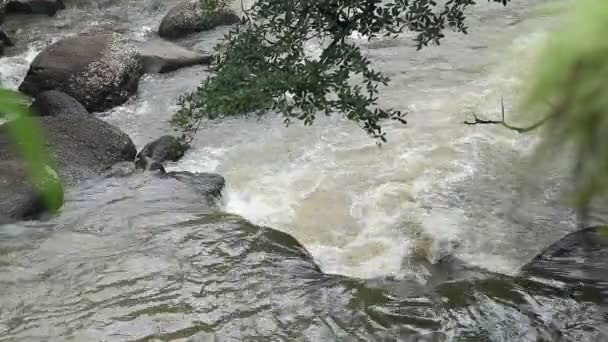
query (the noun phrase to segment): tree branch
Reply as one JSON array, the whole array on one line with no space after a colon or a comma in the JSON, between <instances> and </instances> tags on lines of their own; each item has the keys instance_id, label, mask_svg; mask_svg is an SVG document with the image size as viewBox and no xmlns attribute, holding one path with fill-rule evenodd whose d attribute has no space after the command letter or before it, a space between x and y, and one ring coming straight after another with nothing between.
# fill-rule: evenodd
<instances>
[{"instance_id":1,"label":"tree branch","mask_svg":"<svg viewBox=\"0 0 608 342\"><path fill-rule=\"evenodd\" d=\"M508 129L513 130L519 133L525 133L536 129L541 126L550 119L556 115L555 113L548 115L542 119L535 123L529 126L525 127L519 127L508 124L505 120L505 116L504 101L501 96L501 120L487 120L479 118L475 113L472 113L475 121L464 121L464 124L468 125L489 124L497 124L502 126Z\"/></svg>"}]
</instances>

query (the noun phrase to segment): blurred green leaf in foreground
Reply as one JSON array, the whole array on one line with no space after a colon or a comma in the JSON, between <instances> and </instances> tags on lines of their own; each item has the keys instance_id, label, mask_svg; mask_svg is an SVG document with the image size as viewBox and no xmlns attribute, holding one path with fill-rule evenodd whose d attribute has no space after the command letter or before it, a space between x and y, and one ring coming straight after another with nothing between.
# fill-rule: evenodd
<instances>
[{"instance_id":1,"label":"blurred green leaf in foreground","mask_svg":"<svg viewBox=\"0 0 608 342\"><path fill-rule=\"evenodd\" d=\"M574 147L573 167L576 175L575 188L579 205L586 206L593 196L608 194L608 38L608 0L579 0L561 28L553 32L547 45L541 53L529 80L530 89L523 103L525 111L548 119L543 127L543 140L539 150L539 156L559 155Z\"/></svg>"},{"instance_id":2,"label":"blurred green leaf in foreground","mask_svg":"<svg viewBox=\"0 0 608 342\"><path fill-rule=\"evenodd\" d=\"M14 91L4 89L0 89L0 117L9 120L5 124L27 167L30 179L42 196L47 210L55 211L61 207L63 202L63 189L54 170L50 166L51 164L45 147L46 143L41 130L37 122L32 116L22 95Z\"/></svg>"}]
</instances>

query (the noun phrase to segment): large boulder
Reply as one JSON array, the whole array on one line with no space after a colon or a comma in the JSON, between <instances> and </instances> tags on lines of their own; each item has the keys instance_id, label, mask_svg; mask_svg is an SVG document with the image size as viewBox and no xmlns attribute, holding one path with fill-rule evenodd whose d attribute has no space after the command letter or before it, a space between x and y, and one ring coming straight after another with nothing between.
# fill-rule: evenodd
<instances>
[{"instance_id":1,"label":"large boulder","mask_svg":"<svg viewBox=\"0 0 608 342\"><path fill-rule=\"evenodd\" d=\"M34 186L34 182L29 178L26 166L22 161L10 160L8 161L0 161L0 205L0 224L4 224L17 220L28 218L34 218L46 211L54 211L60 208L63 201L63 192L60 180L56 173L51 168L47 166L42 174L43 179L39 179L38 186ZM47 197L43 196L41 190L47 193Z\"/></svg>"},{"instance_id":2,"label":"large boulder","mask_svg":"<svg viewBox=\"0 0 608 342\"><path fill-rule=\"evenodd\" d=\"M544 250L520 270L522 275L557 280L575 288L589 290L593 293L598 294L605 300L608 296L608 227L590 227L567 235Z\"/></svg>"},{"instance_id":3,"label":"large boulder","mask_svg":"<svg viewBox=\"0 0 608 342\"><path fill-rule=\"evenodd\" d=\"M136 43L136 47L141 57L144 72L149 73L161 73L173 71L183 67L201 64L210 64L213 60L213 56L189 49L168 41L161 39L153 39L143 43Z\"/></svg>"},{"instance_id":4,"label":"large boulder","mask_svg":"<svg viewBox=\"0 0 608 342\"><path fill-rule=\"evenodd\" d=\"M31 112L39 115L40 116L49 116L72 115L89 115L85 107L72 97L60 91L52 90L41 92L35 99L35 100L30 107Z\"/></svg>"},{"instance_id":5,"label":"large boulder","mask_svg":"<svg viewBox=\"0 0 608 342\"><path fill-rule=\"evenodd\" d=\"M166 135L144 146L144 148L136 155L136 167L140 169L153 169L152 166L161 165L166 161L178 161L184 154L186 148L175 136Z\"/></svg>"},{"instance_id":6,"label":"large boulder","mask_svg":"<svg viewBox=\"0 0 608 342\"><path fill-rule=\"evenodd\" d=\"M96 32L83 34L63 39L51 45L44 50L34 59L26 76L19 88L24 93L35 96L46 90L58 90L64 92L73 97L85 107L89 112L102 111L123 103L137 90L138 82L142 72L140 59L135 48L120 34L112 32Z\"/></svg>"},{"instance_id":7,"label":"large boulder","mask_svg":"<svg viewBox=\"0 0 608 342\"><path fill-rule=\"evenodd\" d=\"M48 150L56 166L61 179L67 184L75 184L85 179L103 174L115 164L122 161L133 161L136 154L135 146L129 137L117 128L91 115L51 116L40 117L38 121L47 141ZM20 158L7 131L7 125L3 125L0 129L0 160L14 160Z\"/></svg>"},{"instance_id":8,"label":"large boulder","mask_svg":"<svg viewBox=\"0 0 608 342\"><path fill-rule=\"evenodd\" d=\"M59 10L65 9L65 4L64 6L63 0L8 0L5 5L5 9L6 13L40 14L43 14L51 16L55 14Z\"/></svg>"},{"instance_id":9,"label":"large boulder","mask_svg":"<svg viewBox=\"0 0 608 342\"><path fill-rule=\"evenodd\" d=\"M211 12L204 11L201 7L199 1L185 1L170 9L161 22L159 29L159 36L166 38L177 38L185 36L191 33L208 30L218 26L229 25L235 24L240 22L240 18L234 11L227 9Z\"/></svg>"}]
</instances>

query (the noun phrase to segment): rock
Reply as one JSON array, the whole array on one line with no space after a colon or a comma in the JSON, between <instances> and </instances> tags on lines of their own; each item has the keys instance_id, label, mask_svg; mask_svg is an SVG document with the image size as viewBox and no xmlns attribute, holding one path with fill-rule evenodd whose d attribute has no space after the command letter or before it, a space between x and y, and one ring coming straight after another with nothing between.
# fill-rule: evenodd
<instances>
[{"instance_id":1,"label":"rock","mask_svg":"<svg viewBox=\"0 0 608 342\"><path fill-rule=\"evenodd\" d=\"M608 227L593 227L580 230L567 235L547 248L522 268L521 275L530 276L557 280L570 285L580 286L593 289L599 289L604 295L608 295Z\"/></svg>"},{"instance_id":2,"label":"rock","mask_svg":"<svg viewBox=\"0 0 608 342\"><path fill-rule=\"evenodd\" d=\"M41 92L29 108L34 113L36 113L40 116L49 116L72 115L89 115L86 109L74 98L60 91L52 90Z\"/></svg>"},{"instance_id":3,"label":"rock","mask_svg":"<svg viewBox=\"0 0 608 342\"><path fill-rule=\"evenodd\" d=\"M196 192L210 199L212 199L221 197L221 193L225 185L225 181L224 177L218 174L210 173L194 173L182 171L178 172L168 172L164 177L176 179L187 185Z\"/></svg>"},{"instance_id":4,"label":"rock","mask_svg":"<svg viewBox=\"0 0 608 342\"><path fill-rule=\"evenodd\" d=\"M120 162L113 165L109 171L105 174L105 177L128 177L134 174L136 169L135 164L134 162L128 161L123 161L125 162Z\"/></svg>"},{"instance_id":5,"label":"rock","mask_svg":"<svg viewBox=\"0 0 608 342\"><path fill-rule=\"evenodd\" d=\"M12 46L14 45L12 41L6 32L1 28L0 29L0 42L5 46Z\"/></svg>"},{"instance_id":6,"label":"rock","mask_svg":"<svg viewBox=\"0 0 608 342\"><path fill-rule=\"evenodd\" d=\"M133 161L136 154L135 146L129 137L117 128L91 115L83 115L73 116L45 116L39 118L39 124L46 139L49 152L56 164L57 170L64 183L75 184L87 178L97 176L108 170L115 164L122 161ZM19 159L10 137L7 131L6 124L0 127L0 160L8 160Z\"/></svg>"},{"instance_id":7,"label":"rock","mask_svg":"<svg viewBox=\"0 0 608 342\"><path fill-rule=\"evenodd\" d=\"M159 36L166 38L177 38L185 36L191 33L198 32L211 29L218 26L229 25L235 24L240 22L240 18L234 11L226 9L213 13L204 12L200 7L199 2L195 1L185 1L170 9L161 22L159 29Z\"/></svg>"},{"instance_id":8,"label":"rock","mask_svg":"<svg viewBox=\"0 0 608 342\"><path fill-rule=\"evenodd\" d=\"M143 43L136 43L136 47L141 57L144 72L149 73L161 73L173 71L183 67L201 64L210 64L213 59L212 55L207 55L197 51L191 50L168 41L161 39L153 39Z\"/></svg>"},{"instance_id":9,"label":"rock","mask_svg":"<svg viewBox=\"0 0 608 342\"><path fill-rule=\"evenodd\" d=\"M52 16L59 10L65 9L65 6L62 0L7 0L5 9L6 13L40 14L44 14Z\"/></svg>"},{"instance_id":10,"label":"rock","mask_svg":"<svg viewBox=\"0 0 608 342\"><path fill-rule=\"evenodd\" d=\"M24 80L18 89L29 95L36 96L40 93L47 90L59 90L73 97L85 107L89 112L102 111L123 103L137 90L138 82L142 72L140 59L134 47L128 43L126 38L118 33L108 32L84 33L63 39L51 45L44 50L34 59Z\"/></svg>"},{"instance_id":11,"label":"rock","mask_svg":"<svg viewBox=\"0 0 608 342\"><path fill-rule=\"evenodd\" d=\"M3 54L5 47L13 46L13 42L2 28L0 28L0 56Z\"/></svg>"},{"instance_id":12,"label":"rock","mask_svg":"<svg viewBox=\"0 0 608 342\"><path fill-rule=\"evenodd\" d=\"M4 23L5 16L6 12L6 5L5 0L0 0L0 24Z\"/></svg>"},{"instance_id":13,"label":"rock","mask_svg":"<svg viewBox=\"0 0 608 342\"><path fill-rule=\"evenodd\" d=\"M60 208L63 202L63 192L60 180L56 173L51 168L47 166L45 177L42 181L43 186L52 197L46 199L27 177L27 169L24 163L16 160L10 160L6 161L0 161L0 195L0 224L5 224L17 220L29 218L34 218L46 211L54 211Z\"/></svg>"},{"instance_id":14,"label":"rock","mask_svg":"<svg viewBox=\"0 0 608 342\"><path fill-rule=\"evenodd\" d=\"M5 6L5 11L9 14L13 13L18 14L42 14L46 15L51 16L55 15L57 11L65 9L65 5L62 0L7 0Z\"/></svg>"},{"instance_id":15,"label":"rock","mask_svg":"<svg viewBox=\"0 0 608 342\"><path fill-rule=\"evenodd\" d=\"M135 163L137 168L142 169L148 169L153 170L162 168L162 164L166 161L178 161L184 154L186 148L175 136L166 135L148 144L137 154Z\"/></svg>"}]
</instances>

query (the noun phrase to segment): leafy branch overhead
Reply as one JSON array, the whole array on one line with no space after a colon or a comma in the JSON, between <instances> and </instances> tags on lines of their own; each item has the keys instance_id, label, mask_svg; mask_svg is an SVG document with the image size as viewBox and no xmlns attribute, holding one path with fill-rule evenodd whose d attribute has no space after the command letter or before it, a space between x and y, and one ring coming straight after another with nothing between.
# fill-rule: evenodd
<instances>
[{"instance_id":1,"label":"leafy branch overhead","mask_svg":"<svg viewBox=\"0 0 608 342\"><path fill-rule=\"evenodd\" d=\"M258 0L247 12L245 22L231 31L217 48L219 53L213 75L207 78L195 91L180 98L181 109L174 116L173 123L181 129L185 138L190 139L203 119L214 119L225 115L281 113L287 125L297 118L309 126L319 114L331 115L338 112L361 126L369 135L382 141L387 141L380 125L382 120L391 119L405 123L405 113L391 108L382 108L378 103L379 86L388 84L389 78L372 68L372 63L350 37L356 33L371 39L381 36L393 37L407 30L416 33L415 40L419 49L430 44L439 44L446 29L467 33L464 11L473 4L474 0L449 0L441 5L432 0L398 0L390 3L380 0L312 0L308 1L290 0ZM322 46L318 57L306 52L309 43L316 43ZM488 0L505 4L508 0Z\"/></svg>"}]
</instances>

